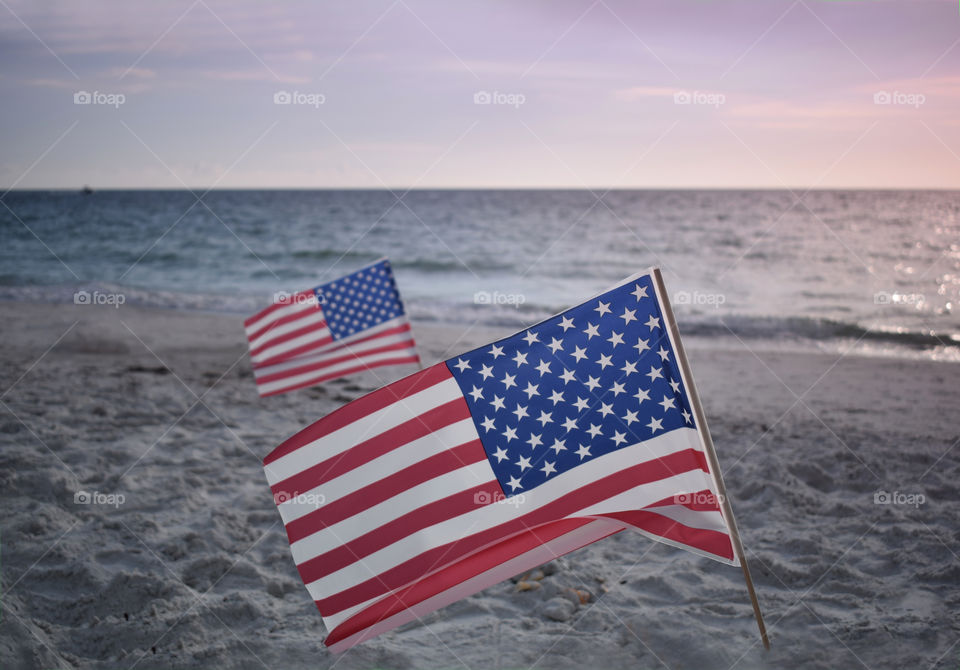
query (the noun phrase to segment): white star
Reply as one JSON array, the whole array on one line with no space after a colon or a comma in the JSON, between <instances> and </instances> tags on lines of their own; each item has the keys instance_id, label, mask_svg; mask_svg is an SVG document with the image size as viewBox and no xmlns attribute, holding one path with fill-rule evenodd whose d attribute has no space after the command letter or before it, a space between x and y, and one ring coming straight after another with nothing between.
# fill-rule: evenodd
<instances>
[{"instance_id":1,"label":"white star","mask_svg":"<svg viewBox=\"0 0 960 670\"><path fill-rule=\"evenodd\" d=\"M512 386L516 386L515 379L517 375L511 375L505 372L505 376L502 382L508 390Z\"/></svg>"},{"instance_id":2,"label":"white star","mask_svg":"<svg viewBox=\"0 0 960 670\"><path fill-rule=\"evenodd\" d=\"M499 396L495 395L492 401L492 405L495 410L504 409L505 407L503 398Z\"/></svg>"},{"instance_id":3,"label":"white star","mask_svg":"<svg viewBox=\"0 0 960 670\"><path fill-rule=\"evenodd\" d=\"M588 407L588 400L578 396L577 400L574 404L580 412L584 410Z\"/></svg>"},{"instance_id":4,"label":"white star","mask_svg":"<svg viewBox=\"0 0 960 670\"><path fill-rule=\"evenodd\" d=\"M631 374L637 372L636 366L637 364L636 362L626 361L624 367L620 369L624 372L627 377Z\"/></svg>"},{"instance_id":5,"label":"white star","mask_svg":"<svg viewBox=\"0 0 960 670\"><path fill-rule=\"evenodd\" d=\"M518 351L513 359L519 368L520 365L527 364L527 353L522 353Z\"/></svg>"},{"instance_id":6,"label":"white star","mask_svg":"<svg viewBox=\"0 0 960 670\"><path fill-rule=\"evenodd\" d=\"M554 390L549 399L552 401L554 406L559 402L564 401L563 393L558 390Z\"/></svg>"},{"instance_id":7,"label":"white star","mask_svg":"<svg viewBox=\"0 0 960 670\"><path fill-rule=\"evenodd\" d=\"M588 340L592 339L593 336L598 336L599 334L598 329L598 325L588 324L588 326L583 332L588 335Z\"/></svg>"},{"instance_id":8,"label":"white star","mask_svg":"<svg viewBox=\"0 0 960 670\"><path fill-rule=\"evenodd\" d=\"M517 417L518 423L522 418L530 416L527 411L527 407L522 406L518 403L516 408L513 412Z\"/></svg>"},{"instance_id":9,"label":"white star","mask_svg":"<svg viewBox=\"0 0 960 670\"><path fill-rule=\"evenodd\" d=\"M535 395L540 395L538 390L538 386L528 382L527 387L523 392L528 395L528 400Z\"/></svg>"},{"instance_id":10,"label":"white star","mask_svg":"<svg viewBox=\"0 0 960 670\"><path fill-rule=\"evenodd\" d=\"M576 419L572 417L565 419L562 425L567 431L574 430L577 426Z\"/></svg>"},{"instance_id":11,"label":"white star","mask_svg":"<svg viewBox=\"0 0 960 670\"><path fill-rule=\"evenodd\" d=\"M672 380L669 382L672 389L675 393L680 393L680 383L674 380Z\"/></svg>"},{"instance_id":12,"label":"white star","mask_svg":"<svg viewBox=\"0 0 960 670\"><path fill-rule=\"evenodd\" d=\"M623 383L618 382L614 382L611 388L611 392L613 393L615 397L620 394L625 392L625 388Z\"/></svg>"},{"instance_id":13,"label":"white star","mask_svg":"<svg viewBox=\"0 0 960 670\"><path fill-rule=\"evenodd\" d=\"M521 455L516 465L520 467L522 473L526 469L531 467L530 459Z\"/></svg>"},{"instance_id":14,"label":"white star","mask_svg":"<svg viewBox=\"0 0 960 670\"><path fill-rule=\"evenodd\" d=\"M535 434L531 433L531 435L527 442L530 445L531 449L535 449L538 446L542 445L542 440L540 435Z\"/></svg>"},{"instance_id":15,"label":"white star","mask_svg":"<svg viewBox=\"0 0 960 670\"><path fill-rule=\"evenodd\" d=\"M651 331L655 328L660 328L660 323L658 318L656 318L651 314L647 322L645 322L645 326L647 324Z\"/></svg>"},{"instance_id":16,"label":"white star","mask_svg":"<svg viewBox=\"0 0 960 670\"><path fill-rule=\"evenodd\" d=\"M548 346L551 350L554 355L558 350L562 350L562 341L555 338L551 338L551 342Z\"/></svg>"},{"instance_id":17,"label":"white star","mask_svg":"<svg viewBox=\"0 0 960 670\"><path fill-rule=\"evenodd\" d=\"M653 434L658 430L663 430L662 423L662 419L657 419L651 418L651 422L646 426L650 428Z\"/></svg>"},{"instance_id":18,"label":"white star","mask_svg":"<svg viewBox=\"0 0 960 670\"><path fill-rule=\"evenodd\" d=\"M469 362L462 359L458 359L458 362L453 366L458 368L461 373L465 370L470 368Z\"/></svg>"},{"instance_id":19,"label":"white star","mask_svg":"<svg viewBox=\"0 0 960 670\"><path fill-rule=\"evenodd\" d=\"M601 403L601 407L598 411L605 417L613 412L612 408L612 404Z\"/></svg>"},{"instance_id":20,"label":"white star","mask_svg":"<svg viewBox=\"0 0 960 670\"><path fill-rule=\"evenodd\" d=\"M633 346L638 350L638 354L643 354L646 350L650 349L649 340L638 339L638 343Z\"/></svg>"},{"instance_id":21,"label":"white star","mask_svg":"<svg viewBox=\"0 0 960 670\"><path fill-rule=\"evenodd\" d=\"M658 352L657 352L663 362L667 361L669 357L669 351L667 350L662 346L661 346Z\"/></svg>"},{"instance_id":22,"label":"white star","mask_svg":"<svg viewBox=\"0 0 960 670\"><path fill-rule=\"evenodd\" d=\"M532 345L533 343L538 341L538 335L532 331L528 331L524 337L528 345Z\"/></svg>"},{"instance_id":23,"label":"white star","mask_svg":"<svg viewBox=\"0 0 960 670\"><path fill-rule=\"evenodd\" d=\"M517 478L512 476L508 482L507 482L510 487L512 491L514 491L521 486L520 480Z\"/></svg>"},{"instance_id":24,"label":"white star","mask_svg":"<svg viewBox=\"0 0 960 670\"><path fill-rule=\"evenodd\" d=\"M674 409L676 408L674 399L664 396L664 400L657 404L659 404L663 407L665 412L670 409Z\"/></svg>"},{"instance_id":25,"label":"white star","mask_svg":"<svg viewBox=\"0 0 960 670\"><path fill-rule=\"evenodd\" d=\"M493 375L493 370L492 366L487 366L489 365L484 364L479 372L483 377L485 381L487 379Z\"/></svg>"},{"instance_id":26,"label":"white star","mask_svg":"<svg viewBox=\"0 0 960 670\"><path fill-rule=\"evenodd\" d=\"M569 329L574 327L574 324L572 318L565 317L561 317L561 322L559 325L565 332Z\"/></svg>"},{"instance_id":27,"label":"white star","mask_svg":"<svg viewBox=\"0 0 960 670\"><path fill-rule=\"evenodd\" d=\"M614 331L611 336L607 341L611 343L615 348L618 344L625 343L621 334Z\"/></svg>"},{"instance_id":28,"label":"white star","mask_svg":"<svg viewBox=\"0 0 960 670\"><path fill-rule=\"evenodd\" d=\"M583 348L575 347L575 351L571 355L579 362L584 358L586 358L586 350Z\"/></svg>"},{"instance_id":29,"label":"white star","mask_svg":"<svg viewBox=\"0 0 960 670\"><path fill-rule=\"evenodd\" d=\"M481 424L487 432L495 428L495 423L493 417L487 417Z\"/></svg>"},{"instance_id":30,"label":"white star","mask_svg":"<svg viewBox=\"0 0 960 670\"><path fill-rule=\"evenodd\" d=\"M565 369L563 373L561 373L561 379L566 383L574 380L575 378L573 371Z\"/></svg>"},{"instance_id":31,"label":"white star","mask_svg":"<svg viewBox=\"0 0 960 670\"><path fill-rule=\"evenodd\" d=\"M499 356L505 355L504 354L502 347L500 347L495 344L491 346L490 354L493 356L495 361Z\"/></svg>"},{"instance_id":32,"label":"white star","mask_svg":"<svg viewBox=\"0 0 960 670\"><path fill-rule=\"evenodd\" d=\"M592 376L588 376L588 381L584 384L592 391L596 389L599 385L599 379Z\"/></svg>"},{"instance_id":33,"label":"white star","mask_svg":"<svg viewBox=\"0 0 960 670\"><path fill-rule=\"evenodd\" d=\"M636 412L629 409L623 419L629 427L633 423L639 420Z\"/></svg>"},{"instance_id":34,"label":"white star","mask_svg":"<svg viewBox=\"0 0 960 670\"><path fill-rule=\"evenodd\" d=\"M641 287L641 285L637 284L634 290L631 294L635 296L638 301L642 298L648 297L647 292L647 287L645 286Z\"/></svg>"},{"instance_id":35,"label":"white star","mask_svg":"<svg viewBox=\"0 0 960 670\"><path fill-rule=\"evenodd\" d=\"M507 440L508 444L513 439L517 439L516 428L507 427L505 432L503 434Z\"/></svg>"},{"instance_id":36,"label":"white star","mask_svg":"<svg viewBox=\"0 0 960 670\"><path fill-rule=\"evenodd\" d=\"M638 389L637 393L633 397L637 398L640 404L645 400L650 399L649 395L649 391L641 389Z\"/></svg>"},{"instance_id":37,"label":"white star","mask_svg":"<svg viewBox=\"0 0 960 670\"><path fill-rule=\"evenodd\" d=\"M601 427L598 425L591 424L590 428L586 431L594 438L598 436L598 435L602 435Z\"/></svg>"},{"instance_id":38,"label":"white star","mask_svg":"<svg viewBox=\"0 0 960 670\"><path fill-rule=\"evenodd\" d=\"M612 438L618 447L621 443L627 442L625 434L615 431Z\"/></svg>"},{"instance_id":39,"label":"white star","mask_svg":"<svg viewBox=\"0 0 960 670\"><path fill-rule=\"evenodd\" d=\"M545 426L548 423L552 422L552 414L547 412L541 411L539 417L535 420L541 423L541 426Z\"/></svg>"},{"instance_id":40,"label":"white star","mask_svg":"<svg viewBox=\"0 0 960 670\"><path fill-rule=\"evenodd\" d=\"M690 413L684 408L681 412L684 418L686 423L692 423Z\"/></svg>"},{"instance_id":41,"label":"white star","mask_svg":"<svg viewBox=\"0 0 960 670\"><path fill-rule=\"evenodd\" d=\"M468 393L473 397L475 403L476 402L483 398L481 389L474 385L472 391Z\"/></svg>"},{"instance_id":42,"label":"white star","mask_svg":"<svg viewBox=\"0 0 960 670\"><path fill-rule=\"evenodd\" d=\"M636 320L636 315L635 317L636 310L629 310L625 308L623 314L619 317L625 320L625 324L629 324L631 320Z\"/></svg>"},{"instance_id":43,"label":"white star","mask_svg":"<svg viewBox=\"0 0 960 670\"><path fill-rule=\"evenodd\" d=\"M507 458L507 451L502 448L503 447L499 447L493 455L498 459L498 463L502 461Z\"/></svg>"},{"instance_id":44,"label":"white star","mask_svg":"<svg viewBox=\"0 0 960 670\"><path fill-rule=\"evenodd\" d=\"M536 366L537 371L539 372L541 377L545 374L550 372L550 364L542 359L538 366Z\"/></svg>"},{"instance_id":45,"label":"white star","mask_svg":"<svg viewBox=\"0 0 960 670\"><path fill-rule=\"evenodd\" d=\"M602 371L603 370L612 364L610 355L604 355L602 354L597 362L601 367Z\"/></svg>"},{"instance_id":46,"label":"white star","mask_svg":"<svg viewBox=\"0 0 960 670\"><path fill-rule=\"evenodd\" d=\"M595 311L598 311L601 317L606 313L610 313L610 303L603 303L602 301L598 301L598 305L595 309Z\"/></svg>"},{"instance_id":47,"label":"white star","mask_svg":"<svg viewBox=\"0 0 960 670\"><path fill-rule=\"evenodd\" d=\"M650 378L651 382L658 378L662 378L662 372L660 368L656 368L652 365L649 373L645 374Z\"/></svg>"},{"instance_id":48,"label":"white star","mask_svg":"<svg viewBox=\"0 0 960 670\"><path fill-rule=\"evenodd\" d=\"M553 444L549 448L554 450L557 455L561 451L566 450L565 441L563 440L555 439Z\"/></svg>"},{"instance_id":49,"label":"white star","mask_svg":"<svg viewBox=\"0 0 960 670\"><path fill-rule=\"evenodd\" d=\"M552 473L556 473L556 470L553 463L549 462L545 462L545 466L541 469L547 477Z\"/></svg>"},{"instance_id":50,"label":"white star","mask_svg":"<svg viewBox=\"0 0 960 670\"><path fill-rule=\"evenodd\" d=\"M579 456L581 460L585 457L590 455L590 450L589 446L581 444L578 449L575 453Z\"/></svg>"}]
</instances>

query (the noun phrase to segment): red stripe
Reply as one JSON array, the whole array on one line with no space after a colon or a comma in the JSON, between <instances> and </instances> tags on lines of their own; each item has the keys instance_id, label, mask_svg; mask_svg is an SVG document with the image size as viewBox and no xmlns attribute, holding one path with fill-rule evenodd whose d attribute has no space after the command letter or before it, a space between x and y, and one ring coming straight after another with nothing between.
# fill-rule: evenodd
<instances>
[{"instance_id":1,"label":"red stripe","mask_svg":"<svg viewBox=\"0 0 960 670\"><path fill-rule=\"evenodd\" d=\"M288 301L284 302L275 303L259 312L255 315L245 320L244 323L245 327L249 327L253 323L280 309L291 306L299 299L305 299L311 295L315 295L313 290L305 290L293 294Z\"/></svg>"},{"instance_id":2,"label":"red stripe","mask_svg":"<svg viewBox=\"0 0 960 670\"><path fill-rule=\"evenodd\" d=\"M290 359L329 345L334 340L329 333L321 339L309 342L262 361L252 362L252 367L256 369L286 361Z\"/></svg>"},{"instance_id":3,"label":"red stripe","mask_svg":"<svg viewBox=\"0 0 960 670\"><path fill-rule=\"evenodd\" d=\"M331 358L326 358L332 354L328 352L317 355L325 357L321 361L292 368L276 373L259 376L255 379L258 384L263 384L318 370L350 360L360 360L374 354L413 348L415 344L412 339L359 352L349 353ZM260 364L256 367L260 369Z\"/></svg>"},{"instance_id":4,"label":"red stripe","mask_svg":"<svg viewBox=\"0 0 960 670\"><path fill-rule=\"evenodd\" d=\"M342 370L325 375L320 375L303 382L288 386L269 392L265 393L258 391L261 397L268 397L311 386L323 381L343 377L357 372L361 372L374 369L379 367L412 363L418 364L421 361L418 355L407 356L387 359L366 364L361 364L351 368Z\"/></svg>"},{"instance_id":5,"label":"red stripe","mask_svg":"<svg viewBox=\"0 0 960 670\"><path fill-rule=\"evenodd\" d=\"M623 522L664 538L731 560L733 559L733 550L729 535L719 531L689 527L679 522L659 514L642 510L635 510L602 515Z\"/></svg>"},{"instance_id":6,"label":"red stripe","mask_svg":"<svg viewBox=\"0 0 960 670\"><path fill-rule=\"evenodd\" d=\"M583 526L595 522L592 518L556 521L525 531L448 566L404 588L390 594L337 626L326 638L325 645L329 646L476 576ZM619 528L609 534L620 532Z\"/></svg>"},{"instance_id":7,"label":"red stripe","mask_svg":"<svg viewBox=\"0 0 960 670\"><path fill-rule=\"evenodd\" d=\"M357 444L349 449L295 474L271 486L273 494L286 493L292 496L297 492L308 491L346 473L406 444L471 416L465 399L461 396L410 419Z\"/></svg>"},{"instance_id":8,"label":"red stripe","mask_svg":"<svg viewBox=\"0 0 960 670\"><path fill-rule=\"evenodd\" d=\"M299 564L297 568L304 582L308 583L329 575L369 555L422 529L451 519L493 502L478 502L478 498L483 501L495 500L503 493L496 479L456 493L400 516L355 539Z\"/></svg>"},{"instance_id":9,"label":"red stripe","mask_svg":"<svg viewBox=\"0 0 960 670\"><path fill-rule=\"evenodd\" d=\"M423 566L444 560L455 560L524 529L531 528L577 513L579 510L637 486L673 476L679 473L702 468L699 452L693 449L687 449L635 465L594 481L535 510L499 525L426 551L365 581L316 602L323 612L334 614L400 587L423 576Z\"/></svg>"},{"instance_id":10,"label":"red stripe","mask_svg":"<svg viewBox=\"0 0 960 670\"><path fill-rule=\"evenodd\" d=\"M386 407L405 397L424 390L451 378L451 374L445 363L438 363L368 394L342 407L302 430L276 447L264 460L265 466L311 442L335 431L363 417Z\"/></svg>"},{"instance_id":11,"label":"red stripe","mask_svg":"<svg viewBox=\"0 0 960 670\"><path fill-rule=\"evenodd\" d=\"M280 327L323 311L317 305L313 309L305 309L278 319L263 326L260 330L248 335L248 341L252 342L266 333ZM325 318L322 324L326 324Z\"/></svg>"},{"instance_id":12,"label":"red stripe","mask_svg":"<svg viewBox=\"0 0 960 670\"><path fill-rule=\"evenodd\" d=\"M343 497L286 524L286 530L291 544L325 528L364 511L426 481L480 461L486 459L486 454L479 440L474 440L454 448L446 450L409 466L379 480L358 489ZM293 498L301 492L290 494Z\"/></svg>"},{"instance_id":13,"label":"red stripe","mask_svg":"<svg viewBox=\"0 0 960 670\"><path fill-rule=\"evenodd\" d=\"M310 333L324 330L326 327L324 322L317 324L308 324L302 327L268 340L265 342L250 350L250 356L253 357L258 355L265 350L290 341L294 339ZM283 359L289 357L292 350L288 350L274 356L266 360ZM329 333L324 336L325 343L331 342L332 338ZM263 365L266 361L261 361L257 364Z\"/></svg>"}]
</instances>

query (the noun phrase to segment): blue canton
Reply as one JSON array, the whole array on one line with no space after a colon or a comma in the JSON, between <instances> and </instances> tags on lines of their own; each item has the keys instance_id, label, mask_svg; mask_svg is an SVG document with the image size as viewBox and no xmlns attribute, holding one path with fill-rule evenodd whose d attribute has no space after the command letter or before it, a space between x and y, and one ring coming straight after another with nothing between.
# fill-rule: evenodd
<instances>
[{"instance_id":1,"label":"blue canton","mask_svg":"<svg viewBox=\"0 0 960 670\"><path fill-rule=\"evenodd\" d=\"M324 317L335 341L365 330L402 315L404 311L389 262L383 260L356 272L315 288L314 292L324 312Z\"/></svg>"},{"instance_id":2,"label":"blue canton","mask_svg":"<svg viewBox=\"0 0 960 670\"><path fill-rule=\"evenodd\" d=\"M591 459L685 426L693 428L693 417L651 278L646 275L519 333L445 362L464 394L484 448L501 487L508 496L523 493Z\"/></svg>"}]
</instances>

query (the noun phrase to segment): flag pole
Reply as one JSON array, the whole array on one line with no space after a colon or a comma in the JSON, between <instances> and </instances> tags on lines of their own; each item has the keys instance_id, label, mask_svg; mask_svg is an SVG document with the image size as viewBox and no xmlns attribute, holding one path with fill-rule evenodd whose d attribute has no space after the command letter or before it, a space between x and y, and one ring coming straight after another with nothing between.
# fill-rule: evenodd
<instances>
[{"instance_id":1,"label":"flag pole","mask_svg":"<svg viewBox=\"0 0 960 670\"><path fill-rule=\"evenodd\" d=\"M668 323L681 374L684 378L688 396L696 419L696 425L701 436L707 457L717 489L721 509L730 531L732 544L742 570L764 648L769 650L770 646L765 625L730 502L722 478L719 463L703 410L680 337L679 330L668 298L660 269L654 268L652 274L656 290L660 298L665 319Z\"/></svg>"}]
</instances>

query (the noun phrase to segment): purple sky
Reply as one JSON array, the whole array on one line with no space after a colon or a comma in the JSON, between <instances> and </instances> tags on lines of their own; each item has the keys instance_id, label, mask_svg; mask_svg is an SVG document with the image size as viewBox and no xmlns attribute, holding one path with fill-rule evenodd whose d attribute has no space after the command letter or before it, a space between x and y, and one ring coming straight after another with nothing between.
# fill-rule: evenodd
<instances>
[{"instance_id":1,"label":"purple sky","mask_svg":"<svg viewBox=\"0 0 960 670\"><path fill-rule=\"evenodd\" d=\"M419 2L260 3L254 2L57 3L0 1L0 81L2 140L1 187L276 187L959 187L960 170L960 18L956 2L679 1L659 2ZM90 105L73 103L79 91L99 94ZM292 104L274 104L280 92L291 93Z\"/></svg>"}]
</instances>

